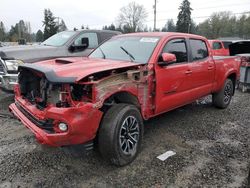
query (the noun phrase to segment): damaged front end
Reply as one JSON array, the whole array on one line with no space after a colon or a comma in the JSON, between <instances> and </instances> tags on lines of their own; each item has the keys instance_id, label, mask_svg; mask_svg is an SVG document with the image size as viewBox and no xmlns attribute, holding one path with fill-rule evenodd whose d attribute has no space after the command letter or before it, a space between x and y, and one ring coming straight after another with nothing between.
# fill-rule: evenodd
<instances>
[{"instance_id":1,"label":"damaged front end","mask_svg":"<svg viewBox=\"0 0 250 188\"><path fill-rule=\"evenodd\" d=\"M62 81L52 82L46 77L46 73L26 68L20 68L19 73L19 84L14 88L15 96L15 103L10 105L10 111L23 122L23 124L33 132L40 143L55 146L61 146L85 143L94 139L97 130L102 116L102 112L92 106L92 84L79 85L73 82L68 82Z\"/></svg>"},{"instance_id":2,"label":"damaged front end","mask_svg":"<svg viewBox=\"0 0 250 188\"><path fill-rule=\"evenodd\" d=\"M59 76L50 69L35 65L27 65L19 67L19 84L14 88L15 96L15 103L10 105L10 111L23 122L23 124L31 130L35 134L37 139L40 143L55 146L62 146L85 143L93 140L96 136L103 114L114 103L131 103L141 108L142 115L150 113L153 108L150 104L151 89L148 88L152 86L147 82L153 74L145 69L146 66L136 65L92 73L79 79L72 77L67 77Z\"/></svg>"},{"instance_id":3,"label":"damaged front end","mask_svg":"<svg viewBox=\"0 0 250 188\"><path fill-rule=\"evenodd\" d=\"M34 105L39 109L42 110L50 106L53 106L58 108L62 108L73 107L80 104L78 102L92 102L92 85L81 85L73 83L56 83L48 81L48 80L43 73L27 70L20 70L19 79L20 95Z\"/></svg>"}]
</instances>

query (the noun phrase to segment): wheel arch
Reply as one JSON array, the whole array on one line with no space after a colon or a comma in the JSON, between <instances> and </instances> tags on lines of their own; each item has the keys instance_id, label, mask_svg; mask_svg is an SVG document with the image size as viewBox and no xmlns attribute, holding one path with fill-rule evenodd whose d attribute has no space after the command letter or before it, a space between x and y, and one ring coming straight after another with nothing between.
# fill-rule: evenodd
<instances>
[{"instance_id":1,"label":"wheel arch","mask_svg":"<svg viewBox=\"0 0 250 188\"><path fill-rule=\"evenodd\" d=\"M120 104L131 104L137 107L139 111L141 114L142 116L141 110L140 103L136 95L129 91L127 91L123 90L125 91L120 91L112 94L106 97L106 98L103 103L102 107L100 109L103 113L101 120L102 123L104 117L106 113L113 105ZM94 140L95 146L98 142L98 137L100 130L100 126L99 126L96 132L96 136Z\"/></svg>"},{"instance_id":2,"label":"wheel arch","mask_svg":"<svg viewBox=\"0 0 250 188\"><path fill-rule=\"evenodd\" d=\"M101 106L100 110L105 113L112 105L122 103L130 104L135 105L139 110L140 108L140 103L136 95L131 92L127 91L120 91L115 93L114 93L106 97L106 98L103 103L102 108Z\"/></svg>"}]
</instances>

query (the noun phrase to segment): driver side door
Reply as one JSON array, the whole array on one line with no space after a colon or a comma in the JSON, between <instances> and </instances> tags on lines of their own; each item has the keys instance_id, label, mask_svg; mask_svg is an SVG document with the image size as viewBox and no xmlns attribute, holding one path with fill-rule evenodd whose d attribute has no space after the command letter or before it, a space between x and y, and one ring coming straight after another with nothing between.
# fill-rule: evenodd
<instances>
[{"instance_id":1,"label":"driver side door","mask_svg":"<svg viewBox=\"0 0 250 188\"><path fill-rule=\"evenodd\" d=\"M191 69L188 60L188 54L187 43L185 38L176 38L168 40L162 50L161 54L165 52L175 54L177 60L175 63L162 67L157 64L155 68L156 78L156 109L155 113L157 114L162 113L186 104L189 100L189 91L192 87L191 88L190 81ZM161 58L158 59L161 60Z\"/></svg>"}]
</instances>

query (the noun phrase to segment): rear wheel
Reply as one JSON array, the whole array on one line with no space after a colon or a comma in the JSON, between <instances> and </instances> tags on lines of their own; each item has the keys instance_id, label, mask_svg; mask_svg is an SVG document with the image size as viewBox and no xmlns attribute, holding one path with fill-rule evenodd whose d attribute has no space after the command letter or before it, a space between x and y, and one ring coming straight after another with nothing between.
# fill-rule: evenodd
<instances>
[{"instance_id":1,"label":"rear wheel","mask_svg":"<svg viewBox=\"0 0 250 188\"><path fill-rule=\"evenodd\" d=\"M234 89L233 83L231 79L226 79L226 80L223 87L218 93L214 93L213 96L213 102L214 106L218 107L219 108L223 108L221 109L227 108L227 107L230 103L233 95Z\"/></svg>"},{"instance_id":2,"label":"rear wheel","mask_svg":"<svg viewBox=\"0 0 250 188\"><path fill-rule=\"evenodd\" d=\"M143 121L141 115L139 111L135 106L127 104L116 104L109 109L105 114L101 124L98 136L98 145L101 155L112 163L118 166L123 166L133 161L136 157L139 151L142 140L143 134Z\"/></svg>"}]
</instances>

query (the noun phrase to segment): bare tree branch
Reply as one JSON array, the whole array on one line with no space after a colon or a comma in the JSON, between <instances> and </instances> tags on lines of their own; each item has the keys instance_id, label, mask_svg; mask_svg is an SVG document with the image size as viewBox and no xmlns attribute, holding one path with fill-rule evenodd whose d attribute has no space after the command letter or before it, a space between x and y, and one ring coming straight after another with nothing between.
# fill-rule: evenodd
<instances>
[{"instance_id":1,"label":"bare tree branch","mask_svg":"<svg viewBox=\"0 0 250 188\"><path fill-rule=\"evenodd\" d=\"M121 8L120 10L120 14L119 14L117 19L118 25L124 29L125 27L128 31L129 32L134 32L139 31L143 29L143 23L146 21L147 15L146 9L143 6L143 5L136 4L135 2L131 2L126 6Z\"/></svg>"}]
</instances>

